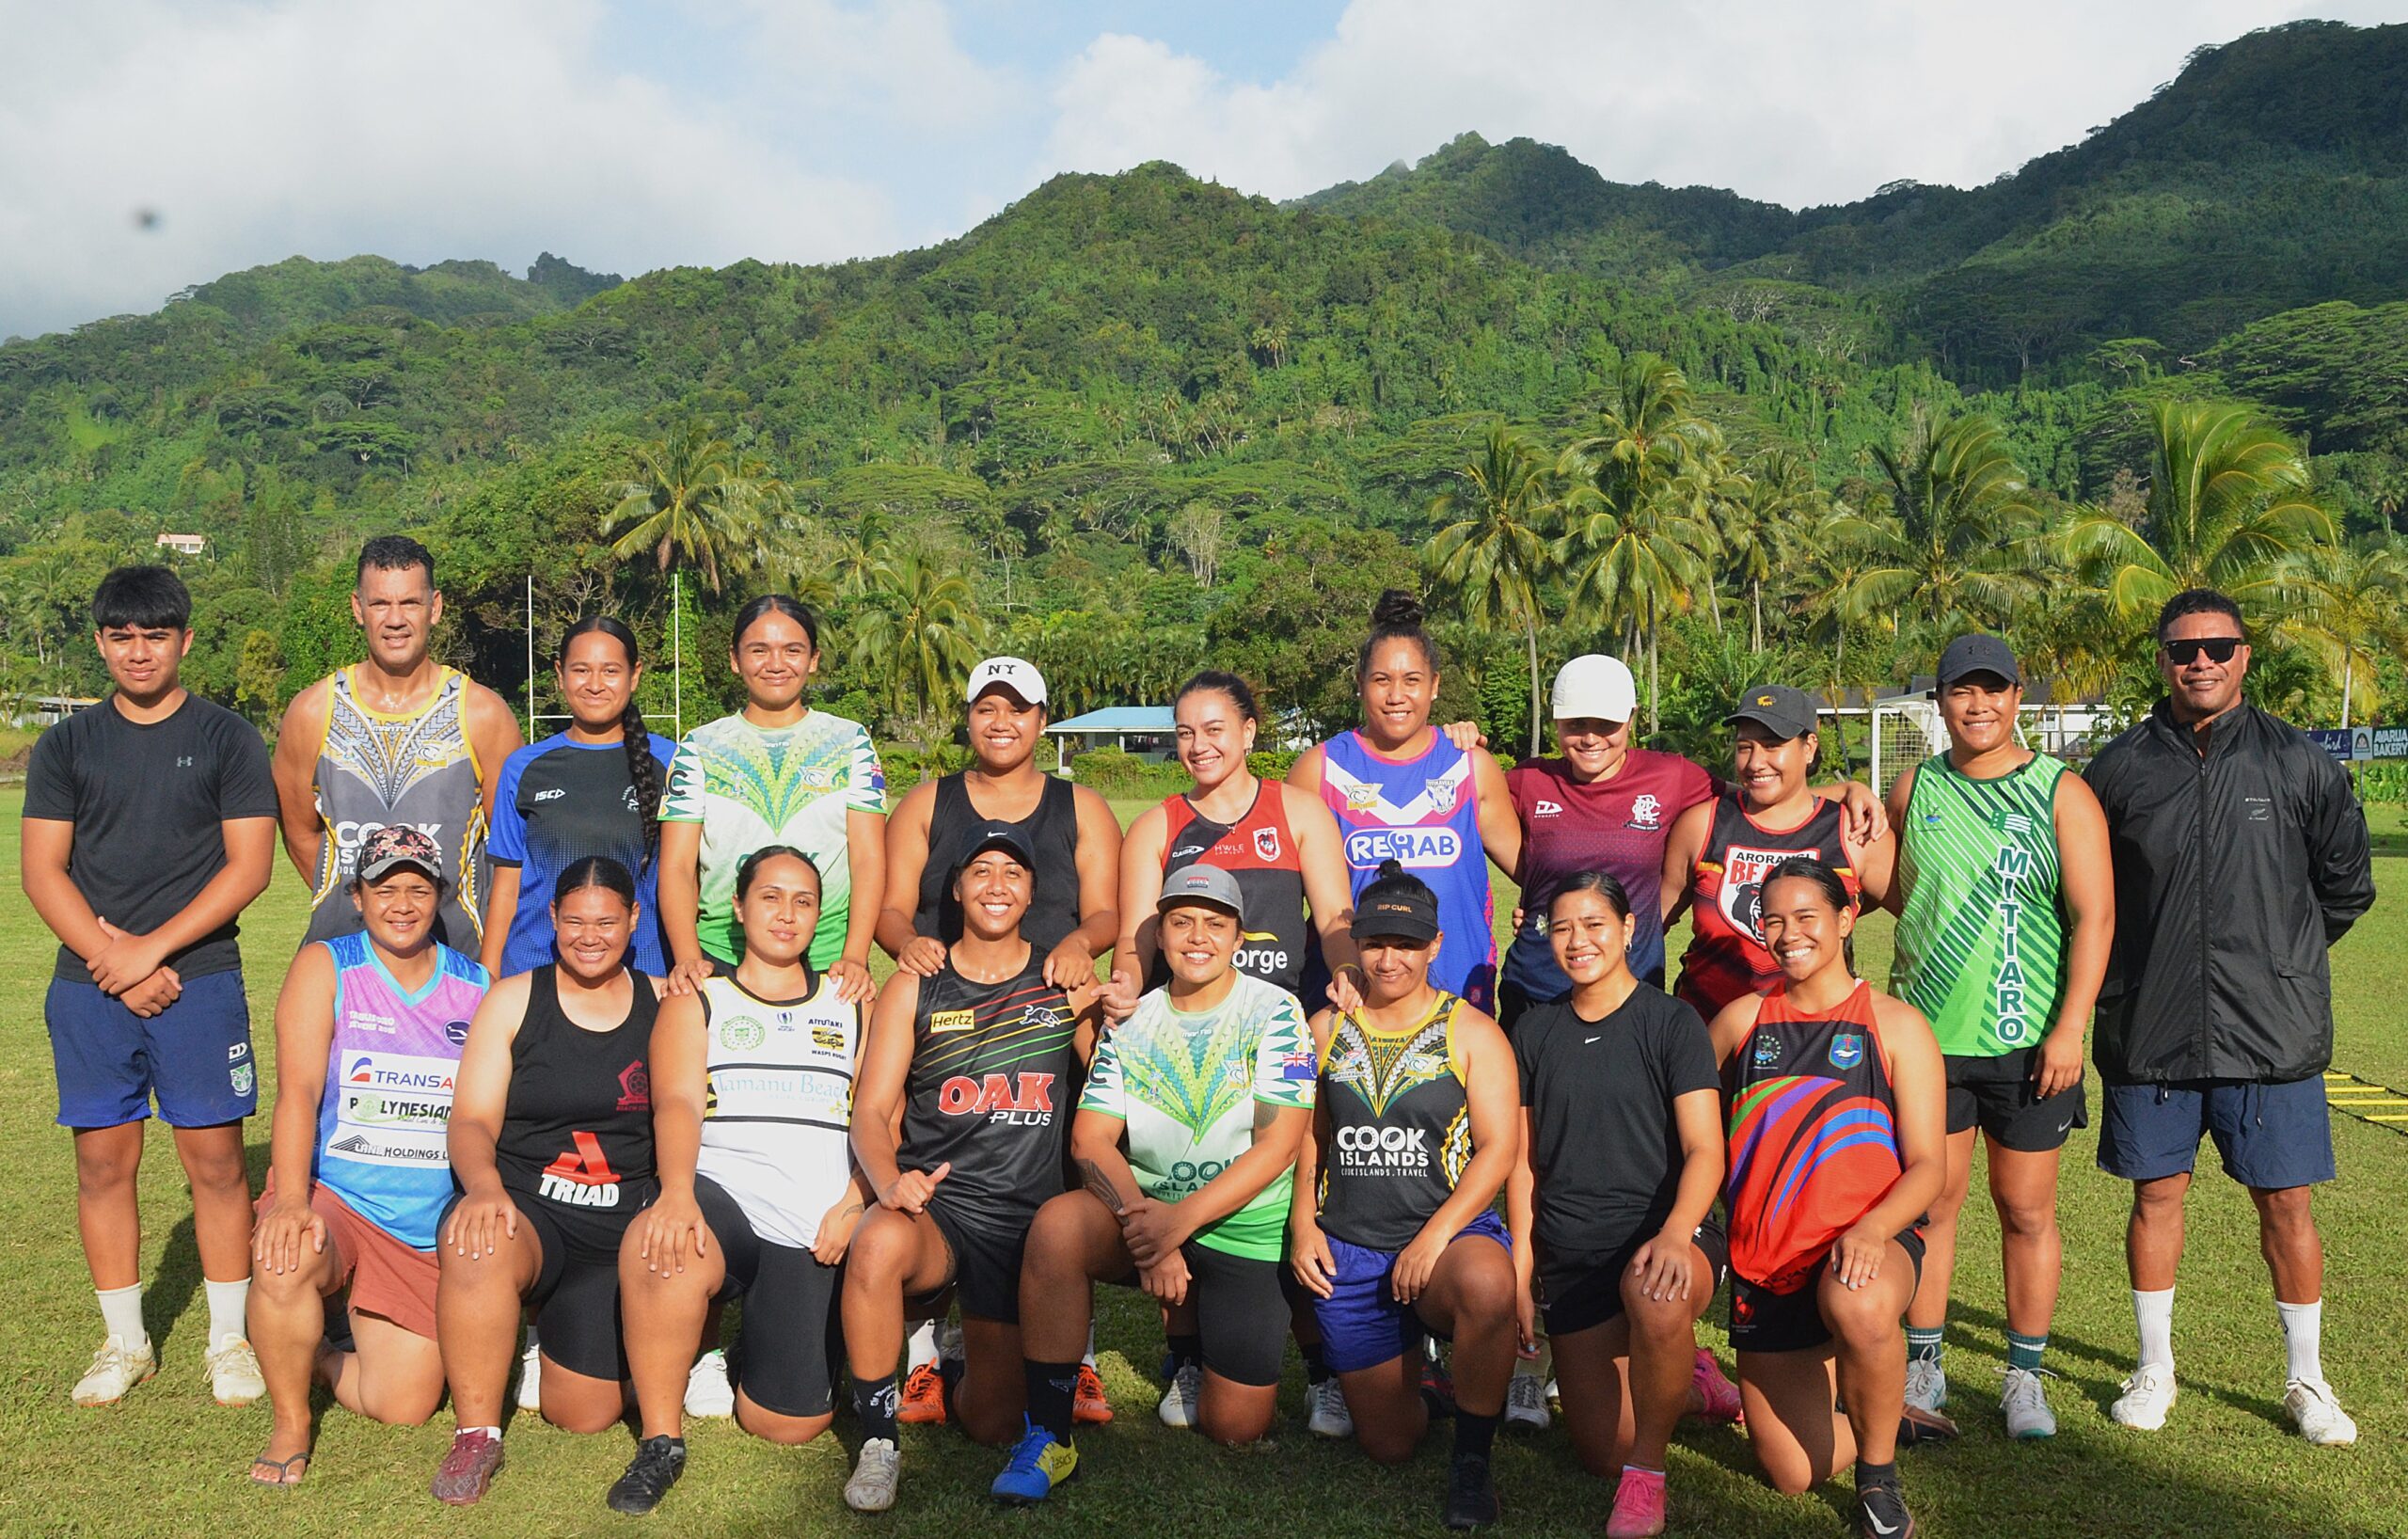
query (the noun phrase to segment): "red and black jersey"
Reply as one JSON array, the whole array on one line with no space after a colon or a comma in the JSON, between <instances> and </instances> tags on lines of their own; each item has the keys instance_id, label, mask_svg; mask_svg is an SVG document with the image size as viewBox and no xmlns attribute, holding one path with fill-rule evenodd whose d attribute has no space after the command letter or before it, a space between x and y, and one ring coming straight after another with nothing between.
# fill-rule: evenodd
<instances>
[{"instance_id":1,"label":"red and black jersey","mask_svg":"<svg viewBox=\"0 0 2408 1539\"><path fill-rule=\"evenodd\" d=\"M556 963L532 971L524 1017L513 1043L513 1071L494 1155L504 1189L555 1206L627 1216L644 1205L656 1191L648 1054L658 1004L649 979L635 976L628 1015L605 1032L585 1029L568 1018L559 1003Z\"/></svg>"},{"instance_id":2,"label":"red and black jersey","mask_svg":"<svg viewBox=\"0 0 2408 1539\"><path fill-rule=\"evenodd\" d=\"M1207 864L1227 870L1235 878L1244 903L1246 928L1234 960L1236 970L1293 993L1300 989L1305 969L1307 940L1305 883L1297 843L1285 818L1283 791L1277 783L1259 780L1253 803L1236 824L1221 824L1202 816L1184 794L1166 798L1163 867L1165 878L1192 864ZM1167 979L1167 968L1158 956L1149 987L1159 986Z\"/></svg>"},{"instance_id":3,"label":"red and black jersey","mask_svg":"<svg viewBox=\"0 0 2408 1539\"><path fill-rule=\"evenodd\" d=\"M1782 860L1808 855L1833 868L1853 897L1860 886L1842 838L1842 807L1817 797L1808 817L1792 830L1770 830L1755 822L1734 791L1717 799L1707 839L1693 862L1691 920L1693 933L1673 992L1710 1023L1719 1010L1750 992L1766 993L1782 980L1782 973L1764 942L1761 921L1761 890L1765 877Z\"/></svg>"},{"instance_id":4,"label":"red and black jersey","mask_svg":"<svg viewBox=\"0 0 2408 1539\"><path fill-rule=\"evenodd\" d=\"M935 975L920 979L897 1162L901 1168L931 1171L949 1161L951 1167L932 1199L975 1219L1024 1229L1040 1204L1064 1189L1064 1158L1080 1074L1074 1013L1067 994L1043 977L1044 956L1032 944L1022 972L991 985L967 979L949 962Z\"/></svg>"}]
</instances>

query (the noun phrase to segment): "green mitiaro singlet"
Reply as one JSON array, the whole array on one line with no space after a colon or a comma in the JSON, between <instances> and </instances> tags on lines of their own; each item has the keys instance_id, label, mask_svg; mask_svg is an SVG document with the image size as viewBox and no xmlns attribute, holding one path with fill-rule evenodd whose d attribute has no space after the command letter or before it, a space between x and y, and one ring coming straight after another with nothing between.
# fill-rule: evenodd
<instances>
[{"instance_id":1,"label":"green mitiaro singlet","mask_svg":"<svg viewBox=\"0 0 2408 1539\"><path fill-rule=\"evenodd\" d=\"M2032 1046L2051 1028L2064 985L2065 928L2060 901L2060 864L2053 820L2054 785L2067 766L2043 754L2004 776L1988 780L1966 777L1942 754L1925 761L1915 771L1897 864L1904 902L1896 930L1892 991L1928 1017L1943 1055L1989 1058Z\"/></svg>"}]
</instances>

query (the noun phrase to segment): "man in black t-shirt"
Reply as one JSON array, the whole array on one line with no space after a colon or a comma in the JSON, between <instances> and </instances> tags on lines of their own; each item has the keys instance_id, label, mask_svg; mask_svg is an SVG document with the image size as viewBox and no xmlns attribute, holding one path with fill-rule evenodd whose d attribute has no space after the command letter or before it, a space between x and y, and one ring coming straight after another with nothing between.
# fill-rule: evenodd
<instances>
[{"instance_id":1,"label":"man in black t-shirt","mask_svg":"<svg viewBox=\"0 0 2408 1539\"><path fill-rule=\"evenodd\" d=\"M241 1121L257 1108L256 1076L237 943L237 917L269 881L277 807L264 743L242 718L183 690L177 674L192 640L189 594L166 567L132 565L106 575L92 602L97 647L117 688L108 698L45 731L31 754L23 812L23 884L36 910L62 944L44 1007L59 1089L58 1122L75 1134L79 1226L106 1330L103 1342L71 1396L82 1406L111 1404L156 1369L141 1309L136 1173L151 1100L170 1127L195 1198L195 1230L211 1315L205 1363L219 1402L246 1405L265 1391L245 1333L251 1214Z\"/></svg>"}]
</instances>

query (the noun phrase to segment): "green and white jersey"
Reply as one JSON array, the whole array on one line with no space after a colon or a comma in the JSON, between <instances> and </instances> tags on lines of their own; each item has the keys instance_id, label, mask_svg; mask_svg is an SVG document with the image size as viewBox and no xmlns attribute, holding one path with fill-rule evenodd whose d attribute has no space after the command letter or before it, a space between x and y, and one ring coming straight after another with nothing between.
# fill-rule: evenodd
<instances>
[{"instance_id":1,"label":"green and white jersey","mask_svg":"<svg viewBox=\"0 0 2408 1539\"><path fill-rule=\"evenodd\" d=\"M2068 767L2053 757L2037 754L2020 769L1995 779L1968 778L1943 755L1925 760L1915 771L1896 866L1903 901L1896 930L1891 991L1926 1015L1944 1055L1990 1058L2033 1045L2051 1028L2064 989L2065 944L2060 860L2053 820L2055 783Z\"/></svg>"},{"instance_id":2,"label":"green and white jersey","mask_svg":"<svg viewBox=\"0 0 2408 1539\"><path fill-rule=\"evenodd\" d=\"M1079 1107L1126 1121L1130 1162L1141 1190L1154 1199L1176 1202L1200 1189L1252 1146L1256 1103L1307 1109L1313 1104L1319 1067L1304 1013L1296 997L1275 985L1237 974L1229 995L1214 1009L1191 1013L1171 1007L1166 989L1148 992L1128 1020L1109 1031L1098 1047ZM1292 1169L1282 1173L1244 1207L1196 1233L1196 1242L1233 1255L1275 1261L1282 1255L1292 1182Z\"/></svg>"},{"instance_id":3,"label":"green and white jersey","mask_svg":"<svg viewBox=\"0 0 2408 1539\"><path fill-rule=\"evenodd\" d=\"M802 851L819 868L823 905L809 955L811 968L820 972L840 959L847 930L851 888L846 817L851 810L885 813L884 779L876 752L863 727L850 720L814 710L789 728L765 729L735 714L695 728L676 748L659 814L660 821L700 823L698 935L705 952L729 964L741 960L742 935L733 909L737 867L748 854L769 844L786 844Z\"/></svg>"}]
</instances>

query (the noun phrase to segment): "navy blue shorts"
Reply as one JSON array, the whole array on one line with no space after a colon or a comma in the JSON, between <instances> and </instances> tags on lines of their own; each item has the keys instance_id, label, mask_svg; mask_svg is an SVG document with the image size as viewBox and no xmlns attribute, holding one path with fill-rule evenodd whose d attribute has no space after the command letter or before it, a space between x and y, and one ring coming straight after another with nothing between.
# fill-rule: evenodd
<instances>
[{"instance_id":1,"label":"navy blue shorts","mask_svg":"<svg viewBox=\"0 0 2408 1539\"><path fill-rule=\"evenodd\" d=\"M173 1127L205 1127L242 1120L257 1110L258 1087L242 974L236 969L186 979L181 996L160 1014L145 1020L89 982L53 978L44 1005L54 1055L59 1101L58 1125L77 1129L111 1127L145 1119L154 1096L161 1118Z\"/></svg>"},{"instance_id":2,"label":"navy blue shorts","mask_svg":"<svg viewBox=\"0 0 2408 1539\"><path fill-rule=\"evenodd\" d=\"M2226 1175L2248 1187L2275 1191L2335 1180L2336 1170L2324 1082L2319 1075L2289 1082L2203 1081L2107 1085L2097 1158L2100 1169L2126 1180L2146 1181L2192 1172L2202 1134L2213 1138Z\"/></svg>"},{"instance_id":3,"label":"navy blue shorts","mask_svg":"<svg viewBox=\"0 0 2408 1539\"><path fill-rule=\"evenodd\" d=\"M1325 1237L1337 1271L1330 1298L1313 1297L1312 1308L1323 1340L1323 1358L1331 1372L1344 1373L1371 1368L1404 1356L1417 1345L1425 1329L1412 1306L1395 1300L1388 1281L1398 1253L1357 1246L1331 1235ZM1479 1215L1455 1237L1483 1235L1511 1250L1511 1239L1503 1219L1492 1210Z\"/></svg>"}]
</instances>

